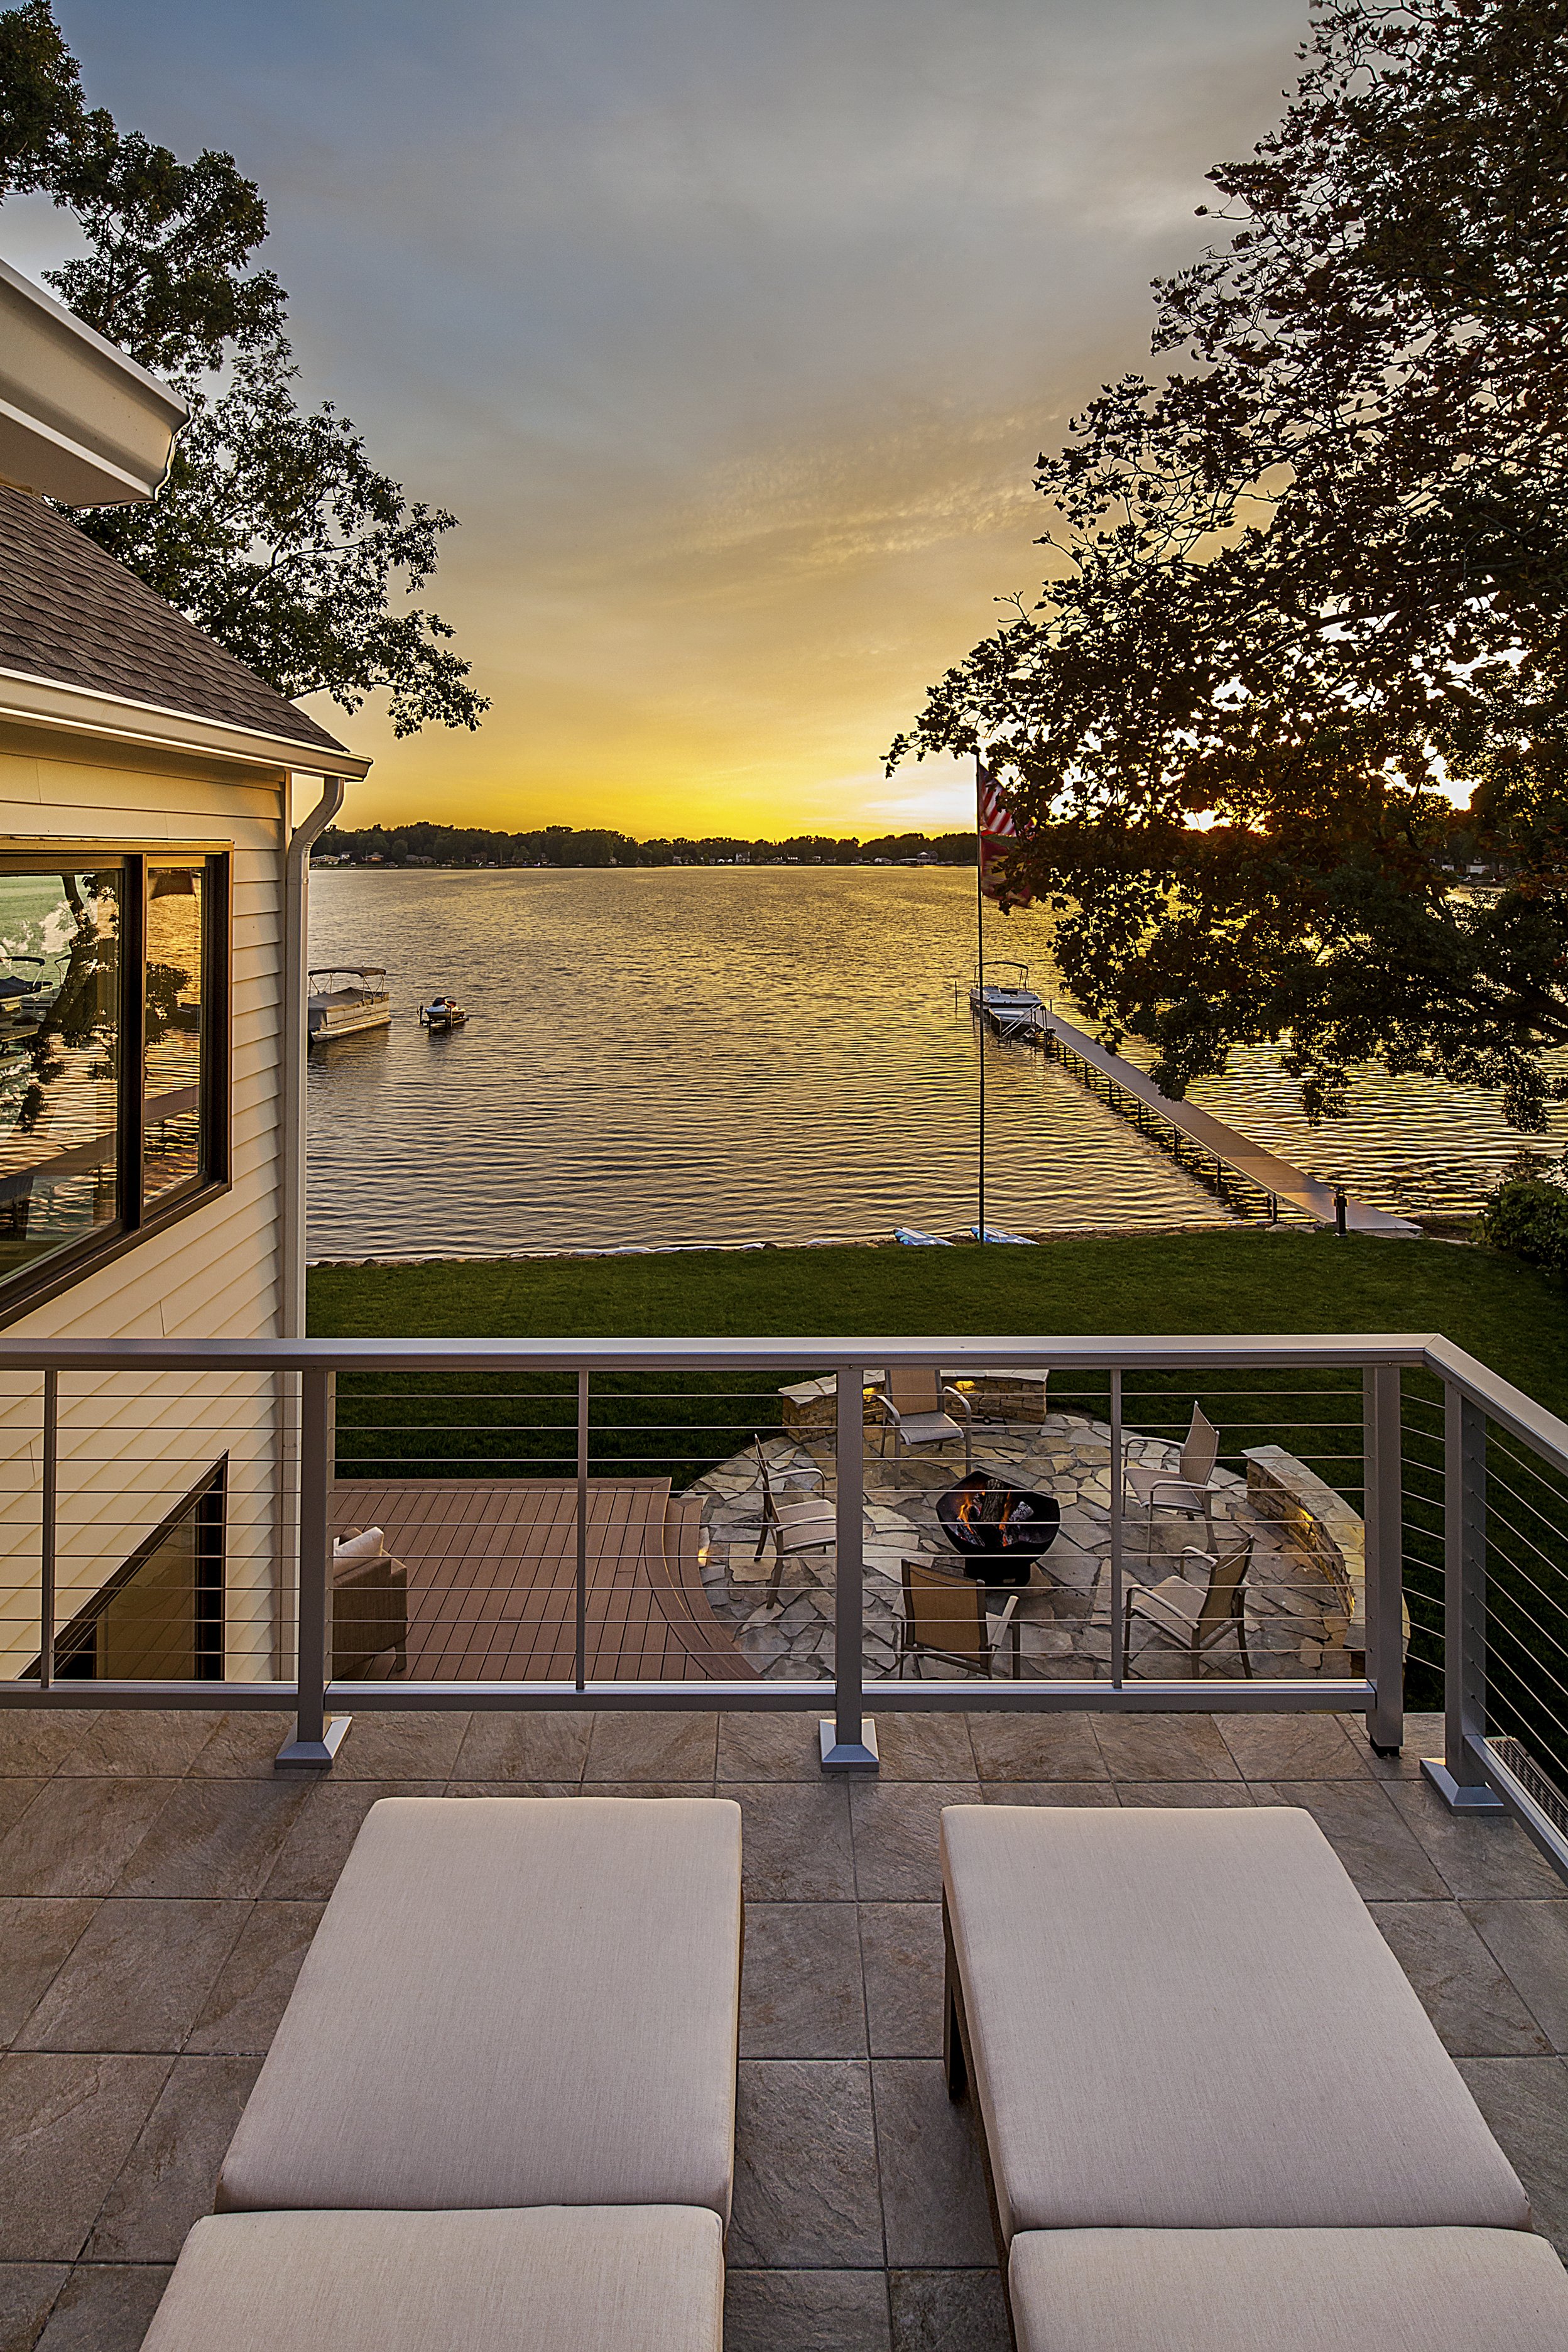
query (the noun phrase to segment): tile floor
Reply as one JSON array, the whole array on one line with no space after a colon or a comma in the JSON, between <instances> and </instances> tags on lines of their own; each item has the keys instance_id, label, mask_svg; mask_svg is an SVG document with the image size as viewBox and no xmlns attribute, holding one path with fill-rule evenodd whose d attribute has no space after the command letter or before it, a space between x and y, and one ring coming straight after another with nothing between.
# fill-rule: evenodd
<instances>
[{"instance_id":1,"label":"tile floor","mask_svg":"<svg viewBox=\"0 0 1568 2352\"><path fill-rule=\"evenodd\" d=\"M134 2352L186 2229L210 2204L220 2160L335 1876L368 1805L386 1792L725 1791L743 1806L748 1915L736 2180L726 2341L729 2352L996 2352L1006 2344L979 2158L965 2109L948 2104L940 2064L942 1964L935 1833L939 1808L951 1801L1109 1804L1304 1803L1335 1843L1532 2195L1539 2225L1568 2252L1568 1891L1510 1823L1453 1821L1417 1775L1436 1726L1416 1719L1403 1759L1373 1759L1356 1726L1328 1717L883 1717L879 1782L825 1785L815 1763L816 1718L796 1717L419 1715L360 1718L330 1780L307 1784L273 1776L281 1717L0 1715L0 2352Z\"/></svg>"}]
</instances>

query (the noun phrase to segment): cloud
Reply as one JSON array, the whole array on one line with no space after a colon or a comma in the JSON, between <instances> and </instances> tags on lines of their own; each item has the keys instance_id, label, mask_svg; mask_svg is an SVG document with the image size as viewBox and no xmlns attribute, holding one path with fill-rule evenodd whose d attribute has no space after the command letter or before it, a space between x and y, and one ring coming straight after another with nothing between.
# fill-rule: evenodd
<instances>
[{"instance_id":1,"label":"cloud","mask_svg":"<svg viewBox=\"0 0 1568 2352\"><path fill-rule=\"evenodd\" d=\"M1150 278L1197 251L1204 170L1268 128L1305 23L1305 0L59 0L92 100L183 151L226 146L262 182L311 392L337 399L409 488L460 515L434 595L496 704L479 736L395 742L376 713L332 722L378 759L359 806L403 818L437 803L509 822L594 817L662 831L725 821L892 822L877 760L931 679L995 623L996 597L1036 588L1041 571L1031 460L1100 381L1146 359Z\"/></svg>"}]
</instances>

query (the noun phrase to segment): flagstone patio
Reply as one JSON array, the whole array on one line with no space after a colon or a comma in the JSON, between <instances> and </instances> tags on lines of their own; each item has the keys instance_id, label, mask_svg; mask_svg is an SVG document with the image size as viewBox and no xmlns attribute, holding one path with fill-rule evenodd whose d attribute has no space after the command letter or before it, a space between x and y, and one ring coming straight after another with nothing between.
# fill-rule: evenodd
<instances>
[{"instance_id":1,"label":"flagstone patio","mask_svg":"<svg viewBox=\"0 0 1568 2352\"><path fill-rule=\"evenodd\" d=\"M1019 1597L1024 1677L1079 1679L1108 1675L1110 1657L1110 1431L1105 1424L1069 1413L1049 1413L1041 1421L975 1422L973 1465L1055 1496L1061 1507L1061 1529ZM762 1547L763 1496L754 1451L750 1448L723 1463L687 1491L702 1505L704 1583L710 1604L760 1674L775 1680L832 1676L834 1556L827 1550L792 1557L775 1601L768 1593L775 1564L771 1541ZM1351 1676L1344 1597L1326 1570L1267 1513L1238 1474L1221 1470L1214 1507L1216 1538L1223 1544L1231 1531L1254 1539L1246 1592L1247 1643L1255 1677ZM870 1677L896 1672L903 1559L954 1570L958 1559L940 1527L935 1499L964 1475L962 1441L902 1453L869 1451L865 1468L866 1665ZM1131 1582L1155 1583L1182 1569L1182 1550L1205 1543L1203 1520L1165 1509L1149 1515L1129 1502L1124 1525L1124 1571ZM769 1476L780 1496L837 1492L832 1441L808 1433L766 1441ZM1132 1644L1136 1672L1165 1678L1188 1674L1187 1653L1139 1618ZM1129 1461L1173 1473L1180 1447L1151 1437L1130 1437L1125 1447ZM1237 1644L1226 1640L1205 1661L1205 1672L1236 1676L1243 1671Z\"/></svg>"}]
</instances>

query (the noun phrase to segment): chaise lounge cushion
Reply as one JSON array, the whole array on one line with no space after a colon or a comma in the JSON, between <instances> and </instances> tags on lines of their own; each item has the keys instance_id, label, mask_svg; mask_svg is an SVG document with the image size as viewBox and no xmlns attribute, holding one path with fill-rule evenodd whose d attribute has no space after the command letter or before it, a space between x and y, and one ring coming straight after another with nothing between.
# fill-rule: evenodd
<instances>
[{"instance_id":1,"label":"chaise lounge cushion","mask_svg":"<svg viewBox=\"0 0 1568 2352\"><path fill-rule=\"evenodd\" d=\"M1172 2347L1203 2347L1203 2352L1558 2352L1568 2343L1568 2276L1549 2242L1520 2231L1441 2228L1415 2230L1275 2231L1081 2231L1020 2233L1010 2250L1009 2285L1019 2352L1169 2352Z\"/></svg>"},{"instance_id":2,"label":"chaise lounge cushion","mask_svg":"<svg viewBox=\"0 0 1568 2352\"><path fill-rule=\"evenodd\" d=\"M144 2352L721 2352L723 2274L720 2226L714 2214L686 2208L552 2208L517 2211L384 2213L334 2212L226 2216L199 2221L188 2237L144 2346Z\"/></svg>"},{"instance_id":3,"label":"chaise lounge cushion","mask_svg":"<svg viewBox=\"0 0 1568 2352\"><path fill-rule=\"evenodd\" d=\"M943 1883L1003 2232L1045 2229L1529 2226L1526 2195L1344 1870L1310 1817L1297 1809L1098 1811L984 1806L946 1809L942 1821Z\"/></svg>"},{"instance_id":4,"label":"chaise lounge cushion","mask_svg":"<svg viewBox=\"0 0 1568 2352\"><path fill-rule=\"evenodd\" d=\"M577 1799L387 1799L371 1808L327 1909L223 2166L219 2210L299 2208L411 2210L626 2204L704 2206L727 2221L732 2170L741 1922L740 1809L729 1801Z\"/></svg>"}]
</instances>

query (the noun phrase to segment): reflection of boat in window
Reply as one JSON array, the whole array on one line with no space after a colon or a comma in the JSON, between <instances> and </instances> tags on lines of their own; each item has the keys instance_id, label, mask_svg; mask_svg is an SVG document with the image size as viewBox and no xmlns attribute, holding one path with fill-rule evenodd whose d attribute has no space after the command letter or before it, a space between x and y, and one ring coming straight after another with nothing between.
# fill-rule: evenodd
<instances>
[{"instance_id":1,"label":"reflection of boat in window","mask_svg":"<svg viewBox=\"0 0 1568 2352\"><path fill-rule=\"evenodd\" d=\"M388 1025L393 1015L383 967L342 966L316 969L309 973L308 1040L310 1045L322 1045L336 1037Z\"/></svg>"},{"instance_id":2,"label":"reflection of boat in window","mask_svg":"<svg viewBox=\"0 0 1568 2352\"><path fill-rule=\"evenodd\" d=\"M37 1025L53 1003L60 985L58 958L11 951L4 957L5 969L0 972L0 1025L11 1028L24 1028Z\"/></svg>"},{"instance_id":3,"label":"reflection of boat in window","mask_svg":"<svg viewBox=\"0 0 1568 2352\"><path fill-rule=\"evenodd\" d=\"M432 1031L448 1031L466 1023L468 1016L466 1009L450 997L436 997L419 1008L419 1022Z\"/></svg>"}]
</instances>

